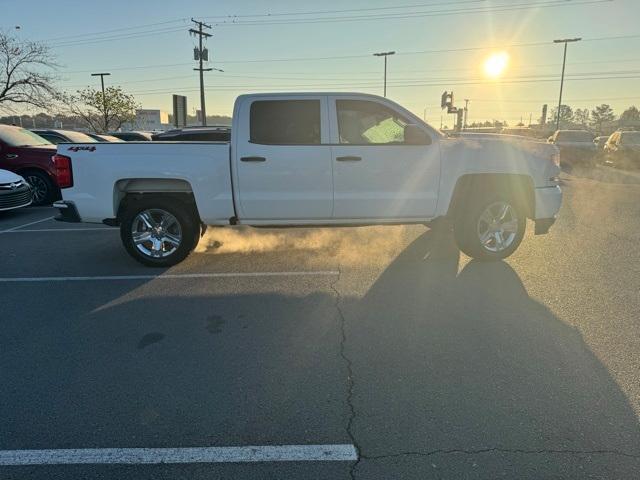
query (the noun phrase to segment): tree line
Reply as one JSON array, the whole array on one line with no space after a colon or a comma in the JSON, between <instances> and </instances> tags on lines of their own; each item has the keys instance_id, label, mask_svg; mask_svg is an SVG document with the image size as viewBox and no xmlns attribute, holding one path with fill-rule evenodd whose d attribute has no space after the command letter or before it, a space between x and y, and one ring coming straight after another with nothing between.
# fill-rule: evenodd
<instances>
[{"instance_id":1,"label":"tree line","mask_svg":"<svg viewBox=\"0 0 640 480\"><path fill-rule=\"evenodd\" d=\"M586 108L582 109L578 108L574 110L569 105L561 105L559 110L560 112L560 128L574 127L591 128L602 134L604 130L609 131L622 127L629 126L640 127L640 110L635 106L631 106L626 109L617 117L609 104L601 104L590 110ZM558 112L558 107L552 109L548 122L555 123Z\"/></svg>"}]
</instances>

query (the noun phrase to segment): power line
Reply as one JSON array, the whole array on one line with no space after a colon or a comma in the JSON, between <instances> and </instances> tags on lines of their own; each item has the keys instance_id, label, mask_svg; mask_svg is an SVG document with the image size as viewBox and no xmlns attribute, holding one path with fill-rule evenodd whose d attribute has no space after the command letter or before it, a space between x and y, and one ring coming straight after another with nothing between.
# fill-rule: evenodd
<instances>
[{"instance_id":1,"label":"power line","mask_svg":"<svg viewBox=\"0 0 640 480\"><path fill-rule=\"evenodd\" d=\"M457 48L437 49L408 52L397 52L396 55L416 55L427 54L450 53L468 51L489 50L501 48L512 48L542 46L551 46L553 42L543 41L520 43L487 46L483 47L478 47L474 46ZM218 60L218 63L230 64L287 62L308 61L339 60L362 58L370 58L370 53L364 54L345 55L337 56L309 57L296 57L268 59L226 60ZM172 64L162 64L142 65L119 67L113 67L109 70L132 70L156 68L161 68L191 65L190 63L174 63ZM598 41L628 39L640 37L640 34L630 34L626 35L592 38L593 39L586 38L582 41ZM69 71L63 70L64 73L90 73L92 70L79 70ZM638 59L629 59L623 61L635 61ZM597 63L595 62L574 62L577 63ZM609 61L603 61L600 63L609 63Z\"/></svg>"},{"instance_id":2,"label":"power line","mask_svg":"<svg viewBox=\"0 0 640 480\"><path fill-rule=\"evenodd\" d=\"M111 42L117 40L125 40L159 35L163 34L180 32L184 31L182 26L178 28L173 28L153 30L146 32L139 32L122 35L117 35L109 37L102 37L94 39L79 39L56 43L49 45L53 48L61 48L71 46L82 46L105 42Z\"/></svg>"},{"instance_id":3,"label":"power line","mask_svg":"<svg viewBox=\"0 0 640 480\"><path fill-rule=\"evenodd\" d=\"M290 85L285 86L279 85L220 85L214 88L207 89L214 91L236 91L240 89L248 89L288 91L298 88L316 89L339 88L347 89L360 88L374 89L380 86L375 82L368 82L366 83L349 83ZM550 78L517 79L497 81L477 81L473 80L469 81L465 80L445 82L441 81L401 83L394 83L393 86L397 88L420 87L428 86L439 87L445 85L493 85L497 86L533 83L538 83L557 82L557 78ZM570 80L577 81L612 80L619 79L636 79L640 78L640 74L610 75L601 74L596 76L573 78ZM139 91L129 93L136 94L153 94L170 93L177 89L184 91L193 91L198 90L193 88L183 89L175 86L172 90L160 89Z\"/></svg>"},{"instance_id":4,"label":"power line","mask_svg":"<svg viewBox=\"0 0 640 480\"><path fill-rule=\"evenodd\" d=\"M39 41L44 42L55 42L61 40L76 38L84 38L92 36L97 36L121 31L132 30L136 30L149 27L170 24L180 22L186 22L187 20L185 17L180 19L170 20L166 21L127 27L123 27L114 29L95 32L90 32L79 34L69 35L44 39Z\"/></svg>"},{"instance_id":5,"label":"power line","mask_svg":"<svg viewBox=\"0 0 640 480\"><path fill-rule=\"evenodd\" d=\"M250 17L234 15L203 18L221 18L232 22L220 22L215 26L252 25L275 25L309 23L345 22L352 21L405 19L420 17L444 16L479 13L492 13L521 10L535 8L545 8L590 5L613 2L613 0L546 0L538 2L526 2L515 4L505 4L474 7L466 7L459 9L419 11L412 11L397 13L351 16L307 18L300 19L292 18L274 21L270 20L238 21L236 19ZM178 28L158 29L145 32L125 33L104 37L105 34L154 26L185 22L184 18L154 23L136 27L125 27L100 32L61 37L56 37L63 42L53 45L58 48L88 44L158 35L182 31ZM259 14L264 17L307 15L314 12L303 12L298 14L292 13L268 14ZM413 6L406 6L369 8L365 9L350 9L354 11L361 11L409 8ZM414 6L430 6L446 4L445 2L426 4L419 4ZM481 3L483 0L469 0L461 3ZM324 11L328 13L339 13L343 11L337 10L335 11ZM73 41L63 41L69 39L76 39ZM55 42L55 38L47 40ZM86 39L80 43L78 39Z\"/></svg>"},{"instance_id":6,"label":"power line","mask_svg":"<svg viewBox=\"0 0 640 480\"><path fill-rule=\"evenodd\" d=\"M411 8L418 8L430 6L458 4L477 3L482 3L488 0L462 0L464 1L453 2L449 1L443 2L433 2L417 4L401 5L396 6L376 7L359 8L349 9L316 11L294 12L269 13L259 14L233 15L212 16L204 17L204 18L212 20L216 19L221 20L227 19L244 18L272 17L291 16L301 16L355 12L370 11L395 10Z\"/></svg>"},{"instance_id":7,"label":"power line","mask_svg":"<svg viewBox=\"0 0 640 480\"><path fill-rule=\"evenodd\" d=\"M383 7L372 7L352 9L332 10L297 12L289 12L254 14L240 15L235 14L212 16L206 16L201 18L215 20L224 20L238 18L280 17L283 16L300 16L320 14L342 13L368 11L397 10L441 5L445 4L450 6L451 1L445 2L433 2ZM113 29L47 38L40 40L42 42L55 42L61 40L84 38L103 35L118 32L130 30L137 30L150 27L179 23L186 23L189 19L185 17L165 21L117 28ZM489 1L487 0L463 0L455 3L456 4L481 3Z\"/></svg>"},{"instance_id":8,"label":"power line","mask_svg":"<svg viewBox=\"0 0 640 480\"><path fill-rule=\"evenodd\" d=\"M450 10L404 12L400 14L384 14L352 16L328 17L321 17L314 19L307 19L265 20L220 22L215 25L220 27L231 26L253 26L276 25L310 24L325 23L337 23L359 21L384 20L402 19L457 15L479 13L494 13L523 10L534 8L548 8L574 6L603 4L612 2L614 0L585 0L576 2L569 0L552 0L552 1L520 3L521 4L505 4L494 6L480 7Z\"/></svg>"}]
</instances>

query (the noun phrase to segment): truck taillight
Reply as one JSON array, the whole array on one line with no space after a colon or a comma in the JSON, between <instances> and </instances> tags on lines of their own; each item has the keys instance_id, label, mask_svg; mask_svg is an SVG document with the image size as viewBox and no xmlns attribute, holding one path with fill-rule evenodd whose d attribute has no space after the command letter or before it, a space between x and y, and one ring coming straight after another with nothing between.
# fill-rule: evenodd
<instances>
[{"instance_id":1,"label":"truck taillight","mask_svg":"<svg viewBox=\"0 0 640 480\"><path fill-rule=\"evenodd\" d=\"M551 160L555 165L559 167L560 165L560 151L558 150L551 155Z\"/></svg>"},{"instance_id":2,"label":"truck taillight","mask_svg":"<svg viewBox=\"0 0 640 480\"><path fill-rule=\"evenodd\" d=\"M57 183L59 188L68 188L73 186L73 175L72 171L71 158L67 156L57 154L52 157L52 160L55 168L55 172Z\"/></svg>"}]
</instances>

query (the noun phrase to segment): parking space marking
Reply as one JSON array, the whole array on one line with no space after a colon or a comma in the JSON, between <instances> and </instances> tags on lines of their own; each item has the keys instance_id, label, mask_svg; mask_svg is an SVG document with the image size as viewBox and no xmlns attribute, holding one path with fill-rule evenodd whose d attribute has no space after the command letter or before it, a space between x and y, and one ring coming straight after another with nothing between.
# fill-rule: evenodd
<instances>
[{"instance_id":1,"label":"parking space marking","mask_svg":"<svg viewBox=\"0 0 640 480\"><path fill-rule=\"evenodd\" d=\"M28 233L51 232L67 232L90 231L119 231L119 229L114 227L99 227L95 228L91 227L92 228L70 228L48 229L31 229L9 230L0 233Z\"/></svg>"},{"instance_id":2,"label":"parking space marking","mask_svg":"<svg viewBox=\"0 0 640 480\"><path fill-rule=\"evenodd\" d=\"M92 464L171 464L216 463L275 462L326 461L355 461L359 457L353 444L338 444L336 445L291 445L269 446L215 447L159 448L121 448L75 449L27 450L8 450L0 451L0 466Z\"/></svg>"},{"instance_id":3,"label":"parking space marking","mask_svg":"<svg viewBox=\"0 0 640 480\"><path fill-rule=\"evenodd\" d=\"M0 233L7 233L12 232L19 229L36 224L44 222L49 220L54 219L54 215L46 218L28 223L14 227L4 230L0 231Z\"/></svg>"},{"instance_id":4,"label":"parking space marking","mask_svg":"<svg viewBox=\"0 0 640 480\"><path fill-rule=\"evenodd\" d=\"M266 277L305 276L336 276L340 274L338 271L284 271L282 272L230 272L208 273L178 274L144 275L116 275L98 276L36 277L13 277L0 278L0 283L18 283L41 282L98 281L118 281L141 280L195 279L220 278Z\"/></svg>"}]
</instances>

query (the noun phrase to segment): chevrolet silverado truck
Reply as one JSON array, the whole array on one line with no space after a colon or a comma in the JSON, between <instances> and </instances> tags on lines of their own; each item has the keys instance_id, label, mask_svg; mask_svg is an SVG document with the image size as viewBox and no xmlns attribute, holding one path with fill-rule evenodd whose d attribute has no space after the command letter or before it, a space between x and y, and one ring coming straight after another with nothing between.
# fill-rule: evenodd
<instances>
[{"instance_id":1,"label":"chevrolet silverado truck","mask_svg":"<svg viewBox=\"0 0 640 480\"><path fill-rule=\"evenodd\" d=\"M60 144L53 160L64 199L54 204L60 211L59 220L102 223L119 227L123 245L130 255L145 265L166 267L182 261L196 246L206 226L296 227L397 224L429 224L438 219L447 219L459 248L470 257L486 260L504 259L516 250L524 235L528 217L534 221L536 234L546 233L554 222L563 198L558 184L559 152L556 146L511 136L447 137L404 108L387 99L372 95L339 93L243 94L235 102L230 142L167 142Z\"/></svg>"}]
</instances>

